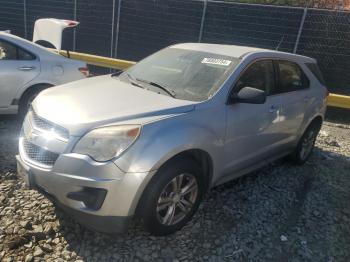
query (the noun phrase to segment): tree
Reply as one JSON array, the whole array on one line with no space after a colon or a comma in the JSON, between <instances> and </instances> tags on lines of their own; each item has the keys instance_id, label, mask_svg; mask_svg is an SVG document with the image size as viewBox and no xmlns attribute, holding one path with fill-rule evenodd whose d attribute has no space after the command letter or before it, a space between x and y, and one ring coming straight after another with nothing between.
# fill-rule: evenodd
<instances>
[{"instance_id":1,"label":"tree","mask_svg":"<svg viewBox=\"0 0 350 262\"><path fill-rule=\"evenodd\" d=\"M318 8L333 9L346 10L350 10L350 0L227 0L230 1L249 3L269 4L274 5L284 5L293 6L310 7Z\"/></svg>"}]
</instances>

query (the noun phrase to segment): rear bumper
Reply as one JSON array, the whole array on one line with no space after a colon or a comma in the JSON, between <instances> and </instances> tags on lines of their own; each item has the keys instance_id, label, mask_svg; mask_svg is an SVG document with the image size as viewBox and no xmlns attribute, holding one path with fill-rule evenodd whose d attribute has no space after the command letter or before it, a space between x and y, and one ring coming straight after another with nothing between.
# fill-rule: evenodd
<instances>
[{"instance_id":1,"label":"rear bumper","mask_svg":"<svg viewBox=\"0 0 350 262\"><path fill-rule=\"evenodd\" d=\"M55 164L51 170L40 168L26 162L20 156L16 156L17 164L18 174L24 178L29 187L39 190L48 196L51 200L81 223L94 230L109 233L114 233L123 232L127 227L128 223L133 216L140 197L147 182L150 173L125 173L118 168L113 162L103 163L98 163L90 159L89 157L76 154L62 154L57 160ZM70 197L73 194L79 197ZM101 190L104 194L98 194ZM94 205L88 205L91 201Z\"/></svg>"}]
</instances>

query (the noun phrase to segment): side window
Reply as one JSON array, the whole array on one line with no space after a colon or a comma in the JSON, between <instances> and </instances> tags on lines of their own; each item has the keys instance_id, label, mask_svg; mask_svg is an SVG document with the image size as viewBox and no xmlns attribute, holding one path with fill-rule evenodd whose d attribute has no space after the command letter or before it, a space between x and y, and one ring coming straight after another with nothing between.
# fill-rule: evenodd
<instances>
[{"instance_id":1,"label":"side window","mask_svg":"<svg viewBox=\"0 0 350 262\"><path fill-rule=\"evenodd\" d=\"M34 60L35 58L35 56L28 52L20 48L18 48L18 60Z\"/></svg>"},{"instance_id":2,"label":"side window","mask_svg":"<svg viewBox=\"0 0 350 262\"><path fill-rule=\"evenodd\" d=\"M17 50L16 46L13 45L5 41L0 40L0 60L16 60L17 58Z\"/></svg>"},{"instance_id":3,"label":"side window","mask_svg":"<svg viewBox=\"0 0 350 262\"><path fill-rule=\"evenodd\" d=\"M34 60L35 58L35 56L28 52L6 41L0 40L0 60Z\"/></svg>"},{"instance_id":4,"label":"side window","mask_svg":"<svg viewBox=\"0 0 350 262\"><path fill-rule=\"evenodd\" d=\"M321 71L316 63L307 63L306 65L322 85L326 86L326 83L321 72Z\"/></svg>"},{"instance_id":5,"label":"side window","mask_svg":"<svg viewBox=\"0 0 350 262\"><path fill-rule=\"evenodd\" d=\"M274 71L273 62L270 60L262 60L256 62L247 68L236 84L234 91L237 92L245 87L252 87L266 92L267 96L268 95L273 93L275 77L274 79Z\"/></svg>"},{"instance_id":6,"label":"side window","mask_svg":"<svg viewBox=\"0 0 350 262\"><path fill-rule=\"evenodd\" d=\"M309 80L305 74L300 67L300 66L295 63L288 61L283 61L281 60L276 63L278 63L279 79L279 83L277 93L281 93L295 91L305 89L309 87Z\"/></svg>"}]
</instances>

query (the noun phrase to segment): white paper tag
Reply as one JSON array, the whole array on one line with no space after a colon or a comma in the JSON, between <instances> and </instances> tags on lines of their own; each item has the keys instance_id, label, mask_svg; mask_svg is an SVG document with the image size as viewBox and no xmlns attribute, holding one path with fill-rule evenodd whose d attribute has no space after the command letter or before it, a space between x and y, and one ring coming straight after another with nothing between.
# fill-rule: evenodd
<instances>
[{"instance_id":1,"label":"white paper tag","mask_svg":"<svg viewBox=\"0 0 350 262\"><path fill-rule=\"evenodd\" d=\"M229 66L231 63L231 61L229 60L220 59L212 58L204 58L201 62L201 63L208 64L212 64L225 66Z\"/></svg>"}]
</instances>

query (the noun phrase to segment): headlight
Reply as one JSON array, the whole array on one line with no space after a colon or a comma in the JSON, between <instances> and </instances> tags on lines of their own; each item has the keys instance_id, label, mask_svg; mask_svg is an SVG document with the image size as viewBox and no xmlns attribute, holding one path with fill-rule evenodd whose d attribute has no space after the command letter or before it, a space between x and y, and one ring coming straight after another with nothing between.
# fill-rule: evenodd
<instances>
[{"instance_id":1,"label":"headlight","mask_svg":"<svg viewBox=\"0 0 350 262\"><path fill-rule=\"evenodd\" d=\"M141 127L137 125L127 125L123 126L111 126L94 129L82 137L74 147L73 152L81 154L88 155L92 158L97 161L107 161L119 156L136 140L140 132Z\"/></svg>"}]
</instances>

